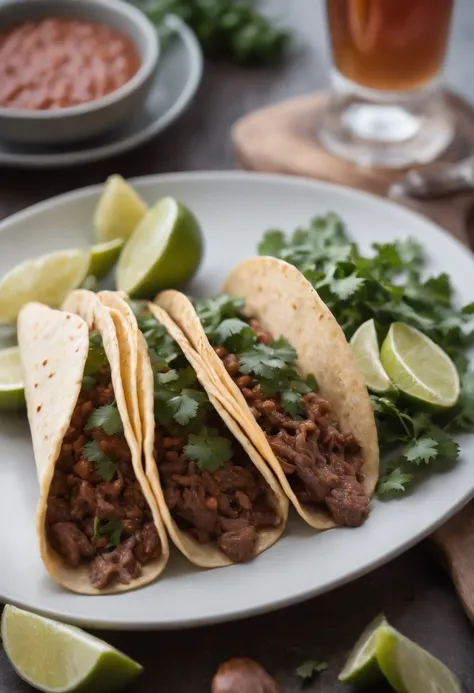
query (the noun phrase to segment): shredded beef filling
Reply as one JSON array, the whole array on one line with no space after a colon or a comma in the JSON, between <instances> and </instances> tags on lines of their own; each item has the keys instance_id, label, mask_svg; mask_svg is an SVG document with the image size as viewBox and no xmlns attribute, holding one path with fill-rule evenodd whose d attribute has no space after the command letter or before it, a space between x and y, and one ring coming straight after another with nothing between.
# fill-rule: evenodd
<instances>
[{"instance_id":1,"label":"shredded beef filling","mask_svg":"<svg viewBox=\"0 0 474 693\"><path fill-rule=\"evenodd\" d=\"M179 528L188 532L198 541L204 544L214 542L234 562L246 561L253 556L260 529L279 526L281 520L267 500L268 486L259 472L249 461L244 451L236 441L232 440L234 453L233 460L225 463L214 472L201 470L194 461L185 460L183 449L187 441L185 437L170 437L157 425L155 433L155 456L167 505ZM220 434L225 435L224 428L219 421Z\"/></svg>"},{"instance_id":2,"label":"shredded beef filling","mask_svg":"<svg viewBox=\"0 0 474 693\"><path fill-rule=\"evenodd\" d=\"M90 389L81 393L73 413L70 425L65 435L51 485L47 508L47 532L52 545L70 567L77 567L83 561L89 562L89 576L93 586L101 590L114 582L128 584L141 575L142 567L161 553L161 546L149 506L143 495L133 470L129 447L123 435L108 435L100 428L85 430L85 426L94 408L113 403L114 396L109 369L105 369L95 376L96 384ZM86 458L83 453L84 444L93 440L97 441L99 449L116 463L116 471L111 481L105 481L98 472L94 463ZM111 537L97 534L97 526L104 527L110 520L120 524L120 541L110 547Z\"/></svg>"},{"instance_id":3,"label":"shredded beef filling","mask_svg":"<svg viewBox=\"0 0 474 693\"><path fill-rule=\"evenodd\" d=\"M295 494L301 503L311 503L324 504L337 524L349 526L359 526L368 517L370 500L362 485L363 477L361 470L363 462L360 446L351 433L342 433L327 401L315 392L303 396L304 414L301 419L294 419L285 412L280 403L278 395L272 396L264 395L259 385L254 383L253 376L241 374L238 356L221 346L216 346L215 351L247 401L253 415L259 423ZM256 334L259 342L269 345L273 342L272 336L263 330L257 320L251 319L249 324Z\"/></svg>"}]
</instances>

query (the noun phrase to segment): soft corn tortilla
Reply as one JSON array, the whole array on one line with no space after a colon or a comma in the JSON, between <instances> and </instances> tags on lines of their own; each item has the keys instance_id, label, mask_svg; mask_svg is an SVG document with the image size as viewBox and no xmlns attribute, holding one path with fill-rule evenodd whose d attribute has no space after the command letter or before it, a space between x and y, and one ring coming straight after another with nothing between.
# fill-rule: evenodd
<instances>
[{"instance_id":1,"label":"soft corn tortilla","mask_svg":"<svg viewBox=\"0 0 474 693\"><path fill-rule=\"evenodd\" d=\"M154 379L145 339L139 329L134 315L130 307L123 299L124 295L117 292L99 292L98 297L108 308L121 313L129 325L130 331L136 341L137 377L134 383L138 391L139 408L143 432L143 445L146 475L152 488L168 532L173 542L182 553L195 565L206 568L224 567L232 564L231 560L214 545L200 543L187 533L180 530L171 515L165 501L154 456L155 429L154 408ZM210 401L232 434L240 443L248 456L268 483L270 489L268 499L281 520L280 526L275 528L259 530L255 556L272 546L284 532L288 514L288 501L274 476L234 419L228 413L222 403L222 396L209 377L208 370L200 357L190 346L184 334L173 322L165 312L155 305L148 304L150 311L179 345L196 374L199 381L207 393Z\"/></svg>"},{"instance_id":2,"label":"soft corn tortilla","mask_svg":"<svg viewBox=\"0 0 474 693\"><path fill-rule=\"evenodd\" d=\"M298 367L303 376L311 373L317 378L320 394L330 402L342 431L352 432L361 446L363 457L364 488L371 496L376 485L379 473L379 449L374 414L364 379L356 364L350 347L337 321L311 285L295 267L281 260L269 257L259 257L242 262L231 272L223 288L223 292L246 299L245 314L258 320L264 329L269 331L275 339L283 337L296 349L298 356ZM155 300L182 329L207 366L214 383L224 394L224 402L230 414L236 419L251 441L276 474L285 492L302 518L316 529L328 529L336 526L325 507L299 503L261 428L252 415L245 399L209 343L192 304L187 297L174 290L160 293Z\"/></svg>"},{"instance_id":3,"label":"soft corn tortilla","mask_svg":"<svg viewBox=\"0 0 474 693\"><path fill-rule=\"evenodd\" d=\"M124 592L146 585L158 577L166 565L169 555L168 540L158 508L141 466L141 450L133 431L125 401L121 378L118 340L111 317L91 292L75 292L66 302L64 311L53 310L41 304L31 303L23 308L18 318L18 336L25 383L25 393L37 471L40 484L40 495L36 518L36 529L41 557L50 576L62 586L74 592L91 595ZM99 590L93 587L88 576L88 565L84 564L74 568L66 565L63 559L50 545L46 531L46 511L50 487L60 450L82 387L82 380L89 347L89 328L92 324L100 332L106 354L110 364L115 397L132 457L132 464L144 495L150 507L162 546L161 555L154 561L142 567L142 575L128 585L118 584Z\"/></svg>"}]
</instances>

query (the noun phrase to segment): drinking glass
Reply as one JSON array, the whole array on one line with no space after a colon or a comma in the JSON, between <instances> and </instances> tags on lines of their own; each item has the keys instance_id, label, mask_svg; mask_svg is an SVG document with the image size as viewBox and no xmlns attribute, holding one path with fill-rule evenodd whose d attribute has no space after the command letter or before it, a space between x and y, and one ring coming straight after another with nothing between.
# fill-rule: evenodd
<instances>
[{"instance_id":1,"label":"drinking glass","mask_svg":"<svg viewBox=\"0 0 474 693\"><path fill-rule=\"evenodd\" d=\"M333 60L333 92L319 124L319 137L324 146L337 155L363 165L385 167L401 167L433 160L447 147L453 137L453 125L446 105L441 75L444 61L454 0L326 0L327 13Z\"/></svg>"}]
</instances>

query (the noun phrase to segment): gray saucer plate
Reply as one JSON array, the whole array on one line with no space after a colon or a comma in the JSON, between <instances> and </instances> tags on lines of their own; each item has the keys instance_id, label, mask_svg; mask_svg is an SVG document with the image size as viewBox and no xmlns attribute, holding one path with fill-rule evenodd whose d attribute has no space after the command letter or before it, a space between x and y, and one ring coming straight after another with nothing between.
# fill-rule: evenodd
<instances>
[{"instance_id":1,"label":"gray saucer plate","mask_svg":"<svg viewBox=\"0 0 474 693\"><path fill-rule=\"evenodd\" d=\"M99 138L73 145L52 148L48 147L16 144L0 140L0 165L22 168L58 168L98 161L123 153L148 141L174 122L189 104L195 93L202 77L203 61L201 49L193 32L177 16L169 15L164 20L174 35L163 52L152 88L145 104L125 126Z\"/></svg>"}]
</instances>

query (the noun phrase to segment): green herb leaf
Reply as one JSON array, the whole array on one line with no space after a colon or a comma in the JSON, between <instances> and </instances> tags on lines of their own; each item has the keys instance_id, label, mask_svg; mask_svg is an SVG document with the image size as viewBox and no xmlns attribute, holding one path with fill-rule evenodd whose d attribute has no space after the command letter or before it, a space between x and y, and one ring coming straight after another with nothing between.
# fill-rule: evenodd
<instances>
[{"instance_id":1,"label":"green herb leaf","mask_svg":"<svg viewBox=\"0 0 474 693\"><path fill-rule=\"evenodd\" d=\"M124 528L122 522L114 520L101 521L96 517L94 520L94 537L108 537L108 542L105 548L115 548L120 544L122 532Z\"/></svg>"},{"instance_id":2,"label":"green herb leaf","mask_svg":"<svg viewBox=\"0 0 474 693\"><path fill-rule=\"evenodd\" d=\"M185 458L191 460L195 460L199 468L210 472L214 472L221 466L232 458L233 452L231 442L228 438L220 436L217 430L205 427L197 435L189 434L188 443L184 449Z\"/></svg>"},{"instance_id":3,"label":"green herb leaf","mask_svg":"<svg viewBox=\"0 0 474 693\"><path fill-rule=\"evenodd\" d=\"M108 482L114 478L116 471L116 466L115 462L101 451L96 440L94 440L86 443L83 448L83 453L86 459L94 463L97 474L104 480Z\"/></svg>"},{"instance_id":4,"label":"green herb leaf","mask_svg":"<svg viewBox=\"0 0 474 693\"><path fill-rule=\"evenodd\" d=\"M122 421L116 404L110 404L99 407L92 412L84 428L88 430L95 428L101 428L108 435L122 434L124 430Z\"/></svg>"},{"instance_id":5,"label":"green herb leaf","mask_svg":"<svg viewBox=\"0 0 474 693\"><path fill-rule=\"evenodd\" d=\"M304 681L309 681L316 675L322 672L328 668L328 664L325 662L314 660L307 660L297 667L296 672L297 676Z\"/></svg>"},{"instance_id":6,"label":"green herb leaf","mask_svg":"<svg viewBox=\"0 0 474 693\"><path fill-rule=\"evenodd\" d=\"M89 335L89 349L84 371L84 376L92 376L100 371L108 365L108 360L103 347L102 338L99 332L95 331L91 331Z\"/></svg>"},{"instance_id":7,"label":"green herb leaf","mask_svg":"<svg viewBox=\"0 0 474 693\"><path fill-rule=\"evenodd\" d=\"M377 495L381 497L385 495L389 495L393 493L402 493L406 490L406 486L413 481L414 474L400 467L396 467L386 476L381 479L377 488Z\"/></svg>"},{"instance_id":8,"label":"green herb leaf","mask_svg":"<svg viewBox=\"0 0 474 693\"><path fill-rule=\"evenodd\" d=\"M405 451L404 456L409 462L413 462L418 465L422 462L428 463L438 456L438 448L437 443L432 437L424 437L414 441Z\"/></svg>"},{"instance_id":9,"label":"green herb leaf","mask_svg":"<svg viewBox=\"0 0 474 693\"><path fill-rule=\"evenodd\" d=\"M301 415L303 411L303 403L301 397L299 393L293 390L285 390L281 395L281 403L285 411L291 416L295 419Z\"/></svg>"},{"instance_id":10,"label":"green herb leaf","mask_svg":"<svg viewBox=\"0 0 474 693\"><path fill-rule=\"evenodd\" d=\"M83 392L91 390L96 384L96 381L94 377L88 375L84 375L82 381L82 387L81 389Z\"/></svg>"}]
</instances>

